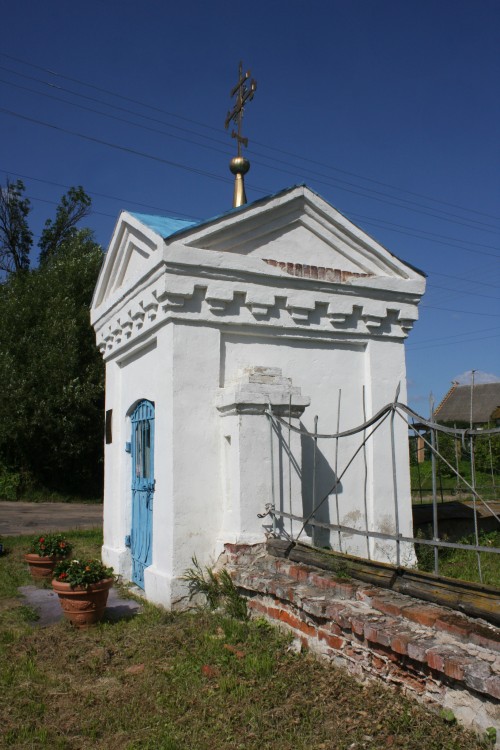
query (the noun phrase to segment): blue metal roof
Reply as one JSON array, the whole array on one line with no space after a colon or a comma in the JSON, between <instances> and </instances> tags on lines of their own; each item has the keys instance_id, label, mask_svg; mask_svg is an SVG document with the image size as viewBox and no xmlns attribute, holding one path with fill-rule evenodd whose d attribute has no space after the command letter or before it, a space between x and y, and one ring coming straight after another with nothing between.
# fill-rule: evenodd
<instances>
[{"instance_id":1,"label":"blue metal roof","mask_svg":"<svg viewBox=\"0 0 500 750\"><path fill-rule=\"evenodd\" d=\"M293 190L297 187L305 187L305 185L295 185L268 196L229 210L211 218L200 220L186 220L170 217L145 214L133 212L128 212L144 224L152 229L165 239L189 229L195 226L201 226L209 224L227 216L237 213L250 207L252 207Z\"/></svg>"},{"instance_id":2,"label":"blue metal roof","mask_svg":"<svg viewBox=\"0 0 500 750\"><path fill-rule=\"evenodd\" d=\"M192 220L193 221L169 217L130 212L130 214L164 238L183 230L187 229L201 222Z\"/></svg>"}]
</instances>

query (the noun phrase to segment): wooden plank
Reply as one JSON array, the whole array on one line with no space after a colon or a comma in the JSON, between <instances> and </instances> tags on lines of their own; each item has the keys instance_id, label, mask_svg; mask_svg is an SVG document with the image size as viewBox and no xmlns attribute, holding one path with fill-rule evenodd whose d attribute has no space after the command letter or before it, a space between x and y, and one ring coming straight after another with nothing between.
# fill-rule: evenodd
<instances>
[{"instance_id":1,"label":"wooden plank","mask_svg":"<svg viewBox=\"0 0 500 750\"><path fill-rule=\"evenodd\" d=\"M336 575L347 575L358 580L420 599L452 608L471 616L480 617L496 625L500 625L500 590L472 582L462 581L415 570L404 569L385 563L365 559L328 550L322 550L284 540L268 539L267 546L269 554L279 557L286 557L292 561L316 567Z\"/></svg>"},{"instance_id":2,"label":"wooden plank","mask_svg":"<svg viewBox=\"0 0 500 750\"><path fill-rule=\"evenodd\" d=\"M422 574L416 571L407 570L396 578L393 587L395 591L457 610L474 617L481 617L495 624L500 626L500 594L497 590L471 583L464 582L453 579Z\"/></svg>"}]
</instances>

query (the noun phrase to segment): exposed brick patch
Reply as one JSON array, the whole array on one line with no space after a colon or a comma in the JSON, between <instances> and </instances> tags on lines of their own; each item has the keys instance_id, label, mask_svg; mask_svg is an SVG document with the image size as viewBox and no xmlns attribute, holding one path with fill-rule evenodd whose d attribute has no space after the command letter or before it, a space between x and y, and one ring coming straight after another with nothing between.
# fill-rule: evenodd
<instances>
[{"instance_id":1,"label":"exposed brick patch","mask_svg":"<svg viewBox=\"0 0 500 750\"><path fill-rule=\"evenodd\" d=\"M473 626L465 616L453 613L454 614L442 614L435 622L435 627L440 630L450 633L465 641L469 640L470 635L473 629Z\"/></svg>"},{"instance_id":2,"label":"exposed brick patch","mask_svg":"<svg viewBox=\"0 0 500 750\"><path fill-rule=\"evenodd\" d=\"M280 269L291 275L304 278L312 278L339 283L344 283L356 278L366 278L372 276L372 274L355 272L325 267L321 267L299 263L288 262L271 259L262 259L269 265Z\"/></svg>"},{"instance_id":3,"label":"exposed brick patch","mask_svg":"<svg viewBox=\"0 0 500 750\"><path fill-rule=\"evenodd\" d=\"M435 645L436 643L435 639L431 637L426 637L422 638L416 638L412 640L407 644L408 656L415 661L425 663L427 651Z\"/></svg>"},{"instance_id":4,"label":"exposed brick patch","mask_svg":"<svg viewBox=\"0 0 500 750\"><path fill-rule=\"evenodd\" d=\"M444 659L444 671L447 676L455 680L463 681L465 676L465 665L470 664L470 660L465 660L463 656L449 656Z\"/></svg>"},{"instance_id":5,"label":"exposed brick patch","mask_svg":"<svg viewBox=\"0 0 500 750\"><path fill-rule=\"evenodd\" d=\"M426 659L428 666L432 669L440 672L444 672L445 656L439 648L434 648L428 650L426 654Z\"/></svg>"},{"instance_id":6,"label":"exposed brick patch","mask_svg":"<svg viewBox=\"0 0 500 750\"><path fill-rule=\"evenodd\" d=\"M325 613L326 617L332 620L340 626L344 630L351 630L352 628L351 620L348 615L348 611L349 611L343 603L329 603L325 609Z\"/></svg>"},{"instance_id":7,"label":"exposed brick patch","mask_svg":"<svg viewBox=\"0 0 500 750\"><path fill-rule=\"evenodd\" d=\"M408 646L413 636L409 633L406 634L400 631L393 635L390 642L390 646L393 651L398 654L408 656Z\"/></svg>"},{"instance_id":8,"label":"exposed brick patch","mask_svg":"<svg viewBox=\"0 0 500 750\"><path fill-rule=\"evenodd\" d=\"M367 622L364 628L364 636L366 640L386 647L390 647L392 634L390 628L390 624L385 621L379 622Z\"/></svg>"},{"instance_id":9,"label":"exposed brick patch","mask_svg":"<svg viewBox=\"0 0 500 750\"><path fill-rule=\"evenodd\" d=\"M486 624L474 628L470 631L469 636L470 642L482 647L495 651L500 652L500 629Z\"/></svg>"},{"instance_id":10,"label":"exposed brick patch","mask_svg":"<svg viewBox=\"0 0 500 750\"><path fill-rule=\"evenodd\" d=\"M385 593L382 597L380 594L371 596L371 606L385 614L398 617L404 616L405 611L410 605L406 597L397 594Z\"/></svg>"},{"instance_id":11,"label":"exposed brick patch","mask_svg":"<svg viewBox=\"0 0 500 750\"><path fill-rule=\"evenodd\" d=\"M309 636L317 636L317 628L303 621L298 617L294 615L287 610L277 610L277 616L269 612L273 608L269 608L268 612L274 618L288 625L295 630L297 630Z\"/></svg>"},{"instance_id":12,"label":"exposed brick patch","mask_svg":"<svg viewBox=\"0 0 500 750\"><path fill-rule=\"evenodd\" d=\"M337 635L320 628L318 631L318 635L319 639L326 642L329 647L335 650L341 650L345 644L345 640Z\"/></svg>"},{"instance_id":13,"label":"exposed brick patch","mask_svg":"<svg viewBox=\"0 0 500 750\"><path fill-rule=\"evenodd\" d=\"M303 609L306 613L314 616L319 619L325 618L327 609L328 603L324 597L304 597L301 604Z\"/></svg>"},{"instance_id":14,"label":"exposed brick patch","mask_svg":"<svg viewBox=\"0 0 500 750\"><path fill-rule=\"evenodd\" d=\"M312 567L264 555L261 546L242 548L240 555L238 545L227 545L225 555L236 584L247 597L250 612L256 616L263 616L292 632L301 646L332 660L360 678L380 679L399 688L427 704L451 706L460 720L464 693L468 692L467 705L462 717L466 723L473 720L481 730L500 724L500 629L446 608L419 601L405 595L335 577Z\"/></svg>"},{"instance_id":15,"label":"exposed brick patch","mask_svg":"<svg viewBox=\"0 0 500 750\"><path fill-rule=\"evenodd\" d=\"M434 625L436 621L442 616L443 610L436 606L417 603L412 603L410 599L410 605L405 610L405 616L407 619L419 624L429 627Z\"/></svg>"}]
</instances>

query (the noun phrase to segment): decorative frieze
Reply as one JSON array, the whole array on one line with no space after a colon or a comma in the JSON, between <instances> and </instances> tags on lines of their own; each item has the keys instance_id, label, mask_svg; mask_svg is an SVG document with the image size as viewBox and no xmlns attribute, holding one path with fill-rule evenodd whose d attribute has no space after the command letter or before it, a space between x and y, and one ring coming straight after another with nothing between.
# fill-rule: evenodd
<instances>
[{"instance_id":1,"label":"decorative frieze","mask_svg":"<svg viewBox=\"0 0 500 750\"><path fill-rule=\"evenodd\" d=\"M374 335L388 337L405 338L418 316L416 305L402 300L386 301L358 294L351 290L346 294L336 290L331 293L309 290L283 290L230 281L213 280L201 285L198 279L172 275L156 281L152 289L147 289L117 310L113 318L97 329L97 344L102 352L109 353L126 344L137 334L173 318L204 321L223 321L229 324L247 325L252 324L269 327L292 328L306 327L308 331L334 331L339 334Z\"/></svg>"}]
</instances>

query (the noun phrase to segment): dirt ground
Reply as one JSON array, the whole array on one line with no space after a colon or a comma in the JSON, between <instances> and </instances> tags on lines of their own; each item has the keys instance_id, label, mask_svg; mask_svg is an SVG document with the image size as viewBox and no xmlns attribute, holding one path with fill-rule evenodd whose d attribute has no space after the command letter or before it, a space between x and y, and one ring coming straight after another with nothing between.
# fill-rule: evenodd
<instances>
[{"instance_id":1,"label":"dirt ground","mask_svg":"<svg viewBox=\"0 0 500 750\"><path fill-rule=\"evenodd\" d=\"M39 532L60 531L97 528L102 526L102 504L52 503L4 502L0 502L0 536L12 536L24 534L35 534Z\"/></svg>"}]
</instances>

